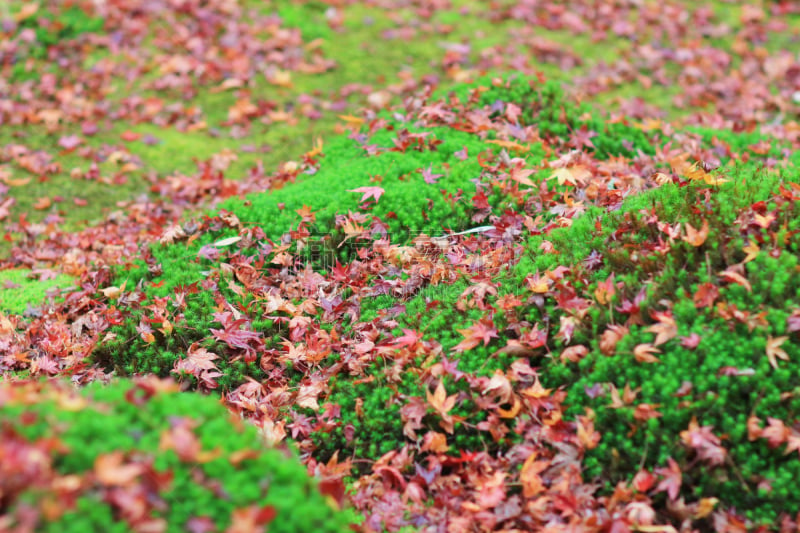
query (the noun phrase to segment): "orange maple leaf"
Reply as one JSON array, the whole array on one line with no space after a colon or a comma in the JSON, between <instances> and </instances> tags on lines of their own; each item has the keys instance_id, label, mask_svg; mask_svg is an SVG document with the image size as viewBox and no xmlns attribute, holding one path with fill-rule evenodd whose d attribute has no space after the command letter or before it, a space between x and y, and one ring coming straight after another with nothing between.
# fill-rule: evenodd
<instances>
[{"instance_id":1,"label":"orange maple leaf","mask_svg":"<svg viewBox=\"0 0 800 533\"><path fill-rule=\"evenodd\" d=\"M760 249L756 243L752 240L749 240L747 245L743 247L743 251L747 253L747 255L743 261L743 263L747 263L755 259L760 251Z\"/></svg>"},{"instance_id":2,"label":"orange maple leaf","mask_svg":"<svg viewBox=\"0 0 800 533\"><path fill-rule=\"evenodd\" d=\"M595 297L601 305L608 305L616 292L615 283L615 274L612 273L605 282L598 282L598 285L594 292Z\"/></svg>"},{"instance_id":3,"label":"orange maple leaf","mask_svg":"<svg viewBox=\"0 0 800 533\"><path fill-rule=\"evenodd\" d=\"M686 232L686 236L681 239L695 247L701 246L707 239L709 232L708 220L704 220L700 230L696 229L688 223L685 223Z\"/></svg>"}]
</instances>

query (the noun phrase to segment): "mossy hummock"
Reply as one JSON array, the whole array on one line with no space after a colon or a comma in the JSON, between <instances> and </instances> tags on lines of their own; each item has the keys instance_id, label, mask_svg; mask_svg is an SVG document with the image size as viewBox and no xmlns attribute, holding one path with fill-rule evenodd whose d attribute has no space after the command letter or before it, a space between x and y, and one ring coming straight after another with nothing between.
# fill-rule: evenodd
<instances>
[{"instance_id":1,"label":"mossy hummock","mask_svg":"<svg viewBox=\"0 0 800 533\"><path fill-rule=\"evenodd\" d=\"M324 496L296 457L287 450L267 447L251 425L233 419L215 399L192 393L181 393L174 383L151 378L132 381L119 381L106 386L95 383L79 393L64 381L28 381L0 383L0 454L4 459L0 468L0 523L3 529L63 532L152 530L157 531L181 531L201 527L206 531L220 531L230 526L251 529L267 525L269 532L347 532L350 517L330 497Z\"/></svg>"}]
</instances>

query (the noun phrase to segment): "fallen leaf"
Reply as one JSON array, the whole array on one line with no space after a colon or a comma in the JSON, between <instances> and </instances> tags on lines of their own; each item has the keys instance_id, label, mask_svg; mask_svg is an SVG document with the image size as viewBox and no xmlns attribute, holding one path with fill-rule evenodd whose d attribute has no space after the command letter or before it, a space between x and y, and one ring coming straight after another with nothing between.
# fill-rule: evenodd
<instances>
[{"instance_id":1,"label":"fallen leaf","mask_svg":"<svg viewBox=\"0 0 800 533\"><path fill-rule=\"evenodd\" d=\"M685 222L686 236L682 237L683 240L695 247L701 246L707 239L709 232L708 220L704 220L700 230L695 229L691 224Z\"/></svg>"},{"instance_id":2,"label":"fallen leaf","mask_svg":"<svg viewBox=\"0 0 800 533\"><path fill-rule=\"evenodd\" d=\"M238 242L243 238L240 236L236 236L222 239L213 243L212 246L217 247L223 247L231 245Z\"/></svg>"},{"instance_id":3,"label":"fallen leaf","mask_svg":"<svg viewBox=\"0 0 800 533\"><path fill-rule=\"evenodd\" d=\"M97 457L94 464L94 472L99 482L104 485L111 486L125 486L130 484L139 476L144 472L144 465L140 464L124 464L124 457L122 451L116 451L106 454L102 454Z\"/></svg>"},{"instance_id":4,"label":"fallen leaf","mask_svg":"<svg viewBox=\"0 0 800 533\"><path fill-rule=\"evenodd\" d=\"M39 197L33 205L34 209L40 210L44 210L49 208L52 204L51 198L46 197Z\"/></svg>"},{"instance_id":5,"label":"fallen leaf","mask_svg":"<svg viewBox=\"0 0 800 533\"><path fill-rule=\"evenodd\" d=\"M642 363L657 363L661 361L653 354L661 353L661 351L650 343L638 344L634 349L634 353L636 361Z\"/></svg>"},{"instance_id":6,"label":"fallen leaf","mask_svg":"<svg viewBox=\"0 0 800 533\"><path fill-rule=\"evenodd\" d=\"M31 2L29 3L23 4L19 11L13 15L14 20L19 23L31 17L36 14L39 8L39 2Z\"/></svg>"},{"instance_id":7,"label":"fallen leaf","mask_svg":"<svg viewBox=\"0 0 800 533\"><path fill-rule=\"evenodd\" d=\"M359 202L366 202L369 198L374 198L376 203L378 202L380 198L385 192L383 188L375 186L364 186L366 187L361 187L351 190L346 191L349 192L364 193Z\"/></svg>"},{"instance_id":8,"label":"fallen leaf","mask_svg":"<svg viewBox=\"0 0 800 533\"><path fill-rule=\"evenodd\" d=\"M747 245L743 247L743 251L747 253L747 255L743 261L743 263L747 263L755 259L760 251L760 249L756 243L752 240L749 240Z\"/></svg>"},{"instance_id":9,"label":"fallen leaf","mask_svg":"<svg viewBox=\"0 0 800 533\"><path fill-rule=\"evenodd\" d=\"M339 119L340 119L351 125L360 125L364 123L364 119L350 115L337 115Z\"/></svg>"},{"instance_id":10,"label":"fallen leaf","mask_svg":"<svg viewBox=\"0 0 800 533\"><path fill-rule=\"evenodd\" d=\"M788 339L788 336L782 336L774 338L769 336L767 341L766 350L767 357L771 366L777 369L777 358L788 362L789 358L787 353L779 347Z\"/></svg>"}]
</instances>

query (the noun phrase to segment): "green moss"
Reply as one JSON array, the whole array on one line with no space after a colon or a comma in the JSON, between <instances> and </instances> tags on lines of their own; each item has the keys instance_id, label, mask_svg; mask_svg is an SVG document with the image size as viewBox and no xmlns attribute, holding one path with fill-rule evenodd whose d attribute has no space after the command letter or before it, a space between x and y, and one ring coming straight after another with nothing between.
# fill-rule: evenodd
<instances>
[{"instance_id":1,"label":"green moss","mask_svg":"<svg viewBox=\"0 0 800 533\"><path fill-rule=\"evenodd\" d=\"M277 9L277 13L280 17L284 27L299 28L303 36L304 40L311 41L315 39L330 39L334 37L333 32L327 23L325 16L325 12L329 7L323 2L317 2L313 1L300 4L294 4L294 3L282 5Z\"/></svg>"},{"instance_id":2,"label":"green moss","mask_svg":"<svg viewBox=\"0 0 800 533\"><path fill-rule=\"evenodd\" d=\"M220 209L235 214L246 227L255 228L259 239L277 242L291 229L307 232L314 251L304 257L317 268L352 260L360 247L371 245L373 237L348 236L337 224L336 217L353 212L365 217L359 225L369 229L371 221L381 220L392 243L406 244L413 235L422 232L432 235L469 228L475 210L471 201L483 172L477 157L493 158L500 149L482 136L442 127L424 128L400 124L388 116L385 126L360 141L341 135L328 141L318 167L312 176L299 176L297 182L271 192L254 194L244 199L232 199L223 203ZM148 305L156 298L172 297L181 292L187 309L172 324L174 331L163 335L155 331L155 341L145 342L135 330L147 312L135 311L123 325L113 329L117 339L100 348L92 359L124 373L155 372L165 376L193 342L205 342L213 348L221 347L208 340L208 329L216 326L208 310L218 304L209 291L196 291L205 278L215 278L220 259L209 260L198 257L198 250L218 240L237 234L232 228L205 233L188 245L153 246L151 264L161 266L160 274L151 274L142 262L134 271L121 273L119 283L128 278L131 285L143 282ZM485 80L476 85L490 88L474 105L488 105L496 99L517 98L528 103L529 120L537 120L541 128L555 129L557 124L584 121L583 110L561 95L555 84L539 88L525 80L514 78L497 88ZM614 123L604 133L609 151L626 150L620 143L629 137L637 142L646 142L641 131ZM507 197L483 179L492 213L499 216L507 209L521 209L524 199ZM222 386L233 386L248 376L261 377L259 365L249 362L240 368L223 368ZM236 245L222 251L224 257L266 265L256 249L239 249ZM250 297L242 298L228 289L226 280L216 280L222 295L246 308L255 301ZM590 213L575 222L571 236L590 231L598 210L590 209ZM533 143L525 156L531 166L539 164L544 156L544 147ZM383 191L378 201L361 202L363 193L351 191L365 187L378 187ZM561 260L555 255L537 254L535 269L551 268ZM594 248L601 246L599 238L574 240L565 233L564 247L593 242ZM631 208L669 195L664 191L650 193L652 200L631 199ZM426 170L442 175L435 184L425 184L421 173ZM467 102L473 86L465 85L454 93ZM303 222L298 210L306 208L314 212L314 220ZM536 253L544 237L535 238L527 246ZM267 342L279 332L269 328L262 332ZM570 251L573 257L585 257L581 248ZM470 155L465 160L455 155L465 148Z\"/></svg>"},{"instance_id":3,"label":"green moss","mask_svg":"<svg viewBox=\"0 0 800 533\"><path fill-rule=\"evenodd\" d=\"M104 22L101 17L94 17L79 7L72 6L56 12L50 11L37 12L34 16L23 19L18 27L18 32L29 28L35 32L36 40L28 51L35 58L44 59L47 55L48 47L72 40L84 34L91 33L102 33ZM12 70L12 81L34 80L40 73L28 71L22 67L24 61L19 61Z\"/></svg>"},{"instance_id":4,"label":"green moss","mask_svg":"<svg viewBox=\"0 0 800 533\"><path fill-rule=\"evenodd\" d=\"M575 132L582 130L594 135L584 148L602 159L614 156L633 156L639 151L650 154L654 153L654 144L651 138L641 129L625 123L609 123L605 116L585 104L578 103L566 96L560 83L552 80L544 83L532 78L511 75L504 78L498 83L493 81L491 77L483 77L473 85L467 84L454 88L452 92L462 101L467 101L475 85L487 87L478 97L478 103L482 106L499 106L494 115L502 115L505 111L505 105L511 103L521 108L519 122L521 126L535 126L543 138L560 142L565 144Z\"/></svg>"},{"instance_id":5,"label":"green moss","mask_svg":"<svg viewBox=\"0 0 800 533\"><path fill-rule=\"evenodd\" d=\"M345 262L352 260L358 248L371 244L372 238L358 238L343 246L347 236L335 223L336 216L352 212L367 215L363 228L368 228L370 218L382 220L393 243L405 243L415 234L439 235L450 229L457 231L467 228L474 210L471 199L477 189L474 180L482 174L477 154L492 155L499 151L496 145L487 144L478 136L444 128L416 128L409 135L419 134L405 152L384 151L370 155L354 140L341 136L325 145L325 155L316 173L276 191L251 195L244 200L234 199L224 202L220 209L234 213L244 225L256 229L262 241L278 242L283 234L298 228L301 217L297 211L308 205L315 214L315 223L304 225L311 239L320 244L328 265L335 259ZM124 324L113 329L117 339L98 349L92 358L107 367L126 373L152 372L167 375L176 361L192 343L204 341L210 327L216 327L208 309L217 305L211 291L197 289L210 272L216 272L220 260L211 261L197 256L201 247L237 233L227 228L202 235L190 245L152 246L153 262L161 264L161 273L153 276L142 262L133 271L120 273L120 283L127 279L130 287L142 281L150 304L154 299L185 293L186 308L179 320L173 320L174 331L166 335L156 334L156 342L145 342L135 330L147 312L135 311ZM396 131L392 125L370 137L366 143L389 149L409 134ZM244 375L260 377L258 364L247 363L240 374L226 367L223 385L233 385L244 379ZM221 295L246 307L254 301L252 295L241 299L222 280L218 284ZM380 187L384 192L377 202L360 202L364 193L351 191L363 187ZM258 250L237 249L234 245L226 252L229 256L241 254L236 261L248 261ZM425 184L421 172L427 168L443 175L435 185ZM528 156L534 164L542 158L541 148L534 145ZM500 214L507 207L499 196L493 199L495 213ZM463 161L454 155L466 147L471 157ZM278 331L264 331L267 340Z\"/></svg>"},{"instance_id":6,"label":"green moss","mask_svg":"<svg viewBox=\"0 0 800 533\"><path fill-rule=\"evenodd\" d=\"M800 303L800 283L793 274L799 263L796 239L787 235L786 247L776 257L762 250L745 268L743 274L753 289L734 283L720 283L719 273L744 260L747 229L736 222L751 205L771 205L782 220L795 220L800 211L792 202L776 207L774 194L782 180L799 181L796 168L780 174L760 172L755 164L739 165L727 175L732 181L705 194L706 187L692 184L683 187L669 186L627 199L618 213L598 214L576 220L572 227L554 230L550 235L532 238L527 247L531 255L519 262L517 280L530 272L567 264L576 275L570 279L586 294L592 295L598 283L613 273L622 285L608 310L592 306L573 340L590 346L590 353L579 364L563 364L555 360L543 369L542 382L545 387L566 387L573 417L592 407L596 414L596 429L603 435L600 445L586 454L586 478L621 481L632 477L639 465L664 466L669 456L686 465L694 460L694 452L680 440L693 419L720 435L731 460L716 466L685 470L683 485L706 497L725 495L724 504L751 510L750 518L768 524L782 511L800 504L789 488L800 467L762 439L749 442L746 423L749 415L791 421L797 418L800 407L793 378L799 371L800 350L789 340L782 347L789 356L773 370L766 355L767 338L785 337L789 312ZM650 324L649 311L663 311L668 301L676 324L676 336L659 347L658 364L636 362L633 351L639 344L654 343L655 332L629 322L621 307L623 300L631 302L639 295L640 313ZM700 247L676 240L665 253L650 248L663 234L649 218L666 224L689 223L698 229L705 220L709 226L709 236ZM610 324L629 326L631 332L620 340L613 355L605 355L600 348L600 336ZM718 305L700 309L691 300L703 283L719 285ZM630 407L610 408L610 385L621 391L626 385L639 393ZM634 418L636 405L651 404L662 417L646 421ZM694 334L701 338L697 348L686 348L680 340ZM552 244L556 254L536 253L545 238ZM599 261L591 270L584 262L592 252L599 254ZM755 489L760 481L771 482L773 490L765 494ZM551 323L566 311L548 306ZM677 394L686 381L693 385L688 395Z\"/></svg>"},{"instance_id":7,"label":"green moss","mask_svg":"<svg viewBox=\"0 0 800 533\"><path fill-rule=\"evenodd\" d=\"M694 451L682 443L681 435L695 418L700 426L711 426L731 459L718 466L684 469L684 487L690 497L724 496L723 503L748 510L748 518L769 524L781 511L800 505L790 486L800 471L796 460L769 446L765 439L748 440L747 417L774 418L788 422L800 417L796 383L800 352L787 326L788 316L800 303L800 282L795 274L800 264L800 242L794 235L800 210L794 203L777 201L778 186L787 181L800 182L800 176L795 168L778 173L762 171L757 163L737 164L723 175L731 182L711 189L701 184L668 185L627 198L614 213L591 207L571 225L531 238L511 277L503 281L499 295L510 293L527 299L526 277L534 272L542 273L562 265L571 268L566 280L582 296L592 298L597 285L613 273L620 284L609 308L591 305L570 344L586 344L590 353L579 363L564 363L541 352L542 384L548 388L566 388L569 417L585 414L586 407L594 409L596 428L603 437L597 449L587 451L585 478L609 480L609 486L632 478L641 463L648 467L665 466L669 456L686 465L696 462ZM382 390L380 367L366 371L378 379L363 390L339 383L328 400L342 405L343 420L368 437L341 445L355 447L357 453L370 453L371 431L399 446L405 442L398 421L398 397L425 397L425 390L396 388L403 392L370 400L370 387ZM470 326L481 314L469 315L455 308L460 289L441 297L422 294L406 302L394 335L400 335L403 328L432 331L446 353L462 339L457 330ZM764 205L789 226L768 239L743 272L752 289L736 283L721 283L717 274L745 260L744 246L750 238L739 220L750 207ZM629 321L622 304L636 299L643 320L652 325L651 311L663 311L668 301L676 324L676 336L660 347L659 364L637 363L633 353L637 345L655 342L655 332ZM511 361L493 354L515 334L504 330L506 322L501 312L491 318L501 337L459 355L459 370L484 375L495 366L507 369ZM698 229L706 220L710 234L700 247L678 240L665 253L651 248L663 234L654 221L664 224L689 223ZM528 304L515 311L530 323L546 320L555 325L570 309L546 298L542 308ZM627 325L630 330L610 356L600 350L600 337L608 325ZM719 285L719 306L698 309L692 301L701 284ZM388 427L368 428L351 414L357 396ZM767 338L790 337L782 346L789 358L773 369L766 355ZM609 408L611 384L621 392L626 385L639 393L630 407ZM380 316L380 310L401 303L386 297L365 303L363 319L374 320ZM651 404L662 417L644 421L634 417L636 405ZM695 334L701 339L696 349L682 345L680 340ZM780 255L768 253L768 242L784 242ZM557 354L564 342L552 339L548 348ZM687 396L678 393L687 381L693 385ZM772 485L770 491L756 490L762 480ZM753 139L730 138L744 147ZM546 240L555 253L541 252ZM431 299L441 299L441 305L429 309ZM725 314L727 309L741 313L738 319ZM426 428L436 430L437 419L425 419L434 424ZM487 445L473 440L470 445Z\"/></svg>"},{"instance_id":8,"label":"green moss","mask_svg":"<svg viewBox=\"0 0 800 533\"><path fill-rule=\"evenodd\" d=\"M45 298L50 294L57 293L61 289L76 285L73 277L59 274L55 277L42 280L33 278L37 277L30 271L22 269L0 271L0 310L13 313L23 313L28 306L34 306L44 303Z\"/></svg>"},{"instance_id":9,"label":"green moss","mask_svg":"<svg viewBox=\"0 0 800 533\"><path fill-rule=\"evenodd\" d=\"M423 356L410 361L395 361L391 357L377 361L357 375L342 375L333 380L326 402L340 408L341 416L332 432L313 434L317 452L327 457L337 450L345 450L357 457L375 459L388 452L409 444L420 445L428 430L444 434L441 417L430 407L421 421L422 427L416 430L417 440L413 440L404 431L404 407L427 402L428 393L433 393L440 381L425 370L441 360L424 360ZM426 339L435 339L450 362L466 375L487 377L510 367L516 356L496 352L509 338L503 332L507 324L501 313L494 316L494 325L501 334L486 346L481 345L461 353L450 352L464 338L458 330L468 328L485 316L484 312L473 309L461 311L455 306L467 285L463 279L450 286L430 287L402 303L404 310L397 318L399 324L392 332L395 337L401 337L405 328L421 332ZM488 431L476 429L477 424L486 420L486 412L477 407L476 400L482 393L471 388L466 380L443 376L441 380L449 396L457 394L457 401L450 414L456 418L453 434L446 434L446 440L451 452L507 449L522 437L511 432L497 442ZM362 302L362 320L377 319L381 309L400 304L397 300L384 296ZM512 292L519 287L501 285L500 294ZM356 404L361 404L362 413L357 413ZM399 381L390 376L402 376Z\"/></svg>"},{"instance_id":10,"label":"green moss","mask_svg":"<svg viewBox=\"0 0 800 533\"><path fill-rule=\"evenodd\" d=\"M232 523L233 513L251 506L256 510L268 507L276 511L268 530L287 532L319 531L346 532L349 518L323 497L296 457L282 450L265 448L253 427L232 420L215 399L182 392L153 381L121 382L105 387L94 385L87 387L80 398L63 383L0 383L0 409L2 417L0 446L45 450L35 467L45 462L53 472L42 471L41 476L69 476L84 480L69 500L61 500L61 516L41 517L40 528L44 531L129 530L113 498L104 497L110 487L102 480L114 477L133 494L148 494L141 519L165 520L168 531L184 531L190 518L207 517L220 530ZM26 503L36 508L56 496L56 492L38 484L42 479L29 478L21 474L34 466L22 458L18 465L5 465L6 469L20 468L19 482L4 497L4 514L13 521ZM100 464L115 453L119 461L104 471ZM45 449L45 442L56 437L60 445ZM123 481L127 469L139 469Z\"/></svg>"}]
</instances>

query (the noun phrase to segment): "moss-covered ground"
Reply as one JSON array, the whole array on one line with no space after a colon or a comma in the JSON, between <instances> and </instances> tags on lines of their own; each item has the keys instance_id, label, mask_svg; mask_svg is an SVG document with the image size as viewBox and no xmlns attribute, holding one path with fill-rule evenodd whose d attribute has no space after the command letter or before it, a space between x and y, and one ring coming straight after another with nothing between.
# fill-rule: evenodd
<instances>
[{"instance_id":1,"label":"moss-covered ground","mask_svg":"<svg viewBox=\"0 0 800 533\"><path fill-rule=\"evenodd\" d=\"M797 527L800 435L798 392L800 312L800 173L800 65L791 51L800 38L800 12L789 2L681 2L359 1L235 2L212 0L156 9L158 3L14 2L0 10L0 220L4 225L0 304L0 457L0 529L201 531L533 531L791 530Z\"/></svg>"}]
</instances>

